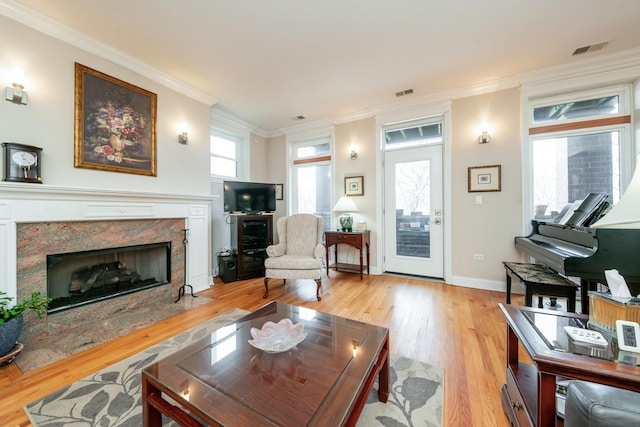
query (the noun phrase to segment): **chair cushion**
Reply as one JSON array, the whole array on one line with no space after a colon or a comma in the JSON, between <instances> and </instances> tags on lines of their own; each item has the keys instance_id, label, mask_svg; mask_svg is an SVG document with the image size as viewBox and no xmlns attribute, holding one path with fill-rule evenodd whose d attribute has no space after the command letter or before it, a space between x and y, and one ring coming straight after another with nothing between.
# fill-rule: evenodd
<instances>
[{"instance_id":1,"label":"chair cushion","mask_svg":"<svg viewBox=\"0 0 640 427\"><path fill-rule=\"evenodd\" d=\"M284 256L269 258L265 259L265 269L278 269L301 270L305 270L322 269L322 264L320 259L319 259L308 256L296 255L282 255Z\"/></svg>"},{"instance_id":2,"label":"chair cushion","mask_svg":"<svg viewBox=\"0 0 640 427\"><path fill-rule=\"evenodd\" d=\"M321 279L322 275L322 270L318 269L306 270L280 269L265 269L265 279L290 279L294 280L299 279Z\"/></svg>"}]
</instances>

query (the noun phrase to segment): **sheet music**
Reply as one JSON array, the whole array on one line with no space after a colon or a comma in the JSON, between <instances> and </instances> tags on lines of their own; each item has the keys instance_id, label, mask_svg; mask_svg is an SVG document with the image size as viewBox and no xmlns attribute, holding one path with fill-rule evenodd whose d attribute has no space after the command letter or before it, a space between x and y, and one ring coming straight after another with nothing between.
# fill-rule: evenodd
<instances>
[{"instance_id":1,"label":"sheet music","mask_svg":"<svg viewBox=\"0 0 640 427\"><path fill-rule=\"evenodd\" d=\"M604 210L608 205L606 201L608 197L606 193L589 193L584 200L578 200L572 203L562 216L559 216L557 223L560 224L573 227L587 227L598 219Z\"/></svg>"}]
</instances>

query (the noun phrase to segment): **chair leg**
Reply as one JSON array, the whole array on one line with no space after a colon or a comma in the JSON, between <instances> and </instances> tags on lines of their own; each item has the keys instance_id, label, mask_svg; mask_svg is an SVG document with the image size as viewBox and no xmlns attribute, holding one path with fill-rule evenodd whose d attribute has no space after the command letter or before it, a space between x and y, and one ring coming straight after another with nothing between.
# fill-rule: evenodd
<instances>
[{"instance_id":1,"label":"chair leg","mask_svg":"<svg viewBox=\"0 0 640 427\"><path fill-rule=\"evenodd\" d=\"M266 278L265 276L264 282L265 288L265 292L263 296L263 299L269 298L268 297L269 292L268 285L269 278Z\"/></svg>"},{"instance_id":2,"label":"chair leg","mask_svg":"<svg viewBox=\"0 0 640 427\"><path fill-rule=\"evenodd\" d=\"M321 279L315 279L315 281L317 285L317 300L320 301L321 299L320 293L321 285Z\"/></svg>"}]
</instances>

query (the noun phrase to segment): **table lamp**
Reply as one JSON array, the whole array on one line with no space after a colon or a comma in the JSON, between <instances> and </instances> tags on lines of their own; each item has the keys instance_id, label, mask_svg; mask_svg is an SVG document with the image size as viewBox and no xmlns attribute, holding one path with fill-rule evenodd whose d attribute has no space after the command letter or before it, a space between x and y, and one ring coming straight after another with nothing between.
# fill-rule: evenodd
<instances>
[{"instance_id":1,"label":"table lamp","mask_svg":"<svg viewBox=\"0 0 640 427\"><path fill-rule=\"evenodd\" d=\"M353 218L350 212L357 212L358 208L352 198L348 196L342 196L338 201L333 209L334 212L343 212L339 219L341 227L343 232L352 232L353 222Z\"/></svg>"}]
</instances>

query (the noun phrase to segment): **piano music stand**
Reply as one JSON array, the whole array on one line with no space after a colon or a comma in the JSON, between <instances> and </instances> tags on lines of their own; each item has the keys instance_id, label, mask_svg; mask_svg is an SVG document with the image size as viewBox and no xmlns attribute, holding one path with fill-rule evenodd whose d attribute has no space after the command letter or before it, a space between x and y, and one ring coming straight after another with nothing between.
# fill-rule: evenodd
<instances>
[{"instance_id":1,"label":"piano music stand","mask_svg":"<svg viewBox=\"0 0 640 427\"><path fill-rule=\"evenodd\" d=\"M507 262L503 261L506 272L506 279L507 291L506 300L507 304L511 304L511 275L517 277L525 287L525 306L532 307L533 294L554 297L567 298L567 311L571 312L575 312L577 284L570 280L560 275L550 268L544 265L523 263ZM538 308L544 308L540 297Z\"/></svg>"}]
</instances>

